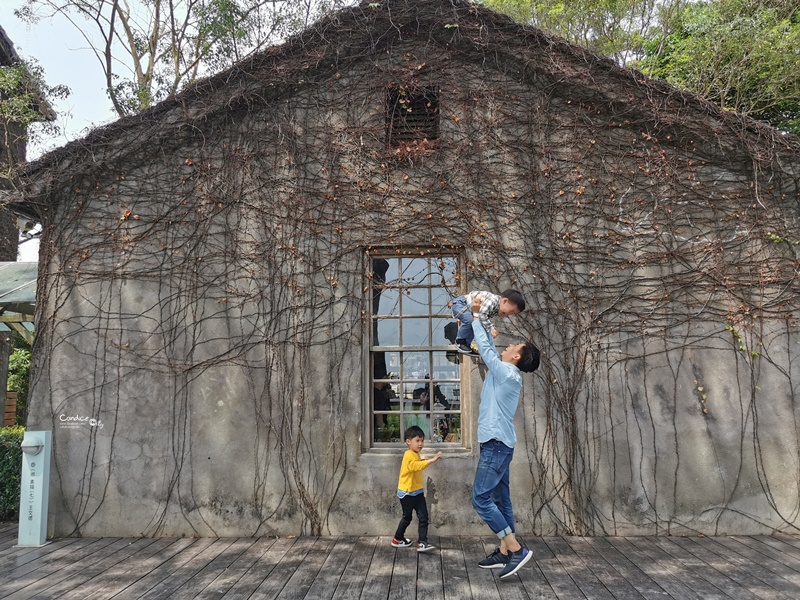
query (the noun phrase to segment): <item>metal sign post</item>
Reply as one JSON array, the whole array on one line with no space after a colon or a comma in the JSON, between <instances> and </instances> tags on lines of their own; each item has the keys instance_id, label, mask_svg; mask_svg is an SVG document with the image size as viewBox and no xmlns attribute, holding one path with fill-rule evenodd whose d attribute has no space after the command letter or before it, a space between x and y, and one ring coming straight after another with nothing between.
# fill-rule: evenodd
<instances>
[{"instance_id":1,"label":"metal sign post","mask_svg":"<svg viewBox=\"0 0 800 600\"><path fill-rule=\"evenodd\" d=\"M49 495L50 467L50 461L52 446L52 431L26 431L21 446L23 452L19 520L18 546L42 546L46 544Z\"/></svg>"}]
</instances>

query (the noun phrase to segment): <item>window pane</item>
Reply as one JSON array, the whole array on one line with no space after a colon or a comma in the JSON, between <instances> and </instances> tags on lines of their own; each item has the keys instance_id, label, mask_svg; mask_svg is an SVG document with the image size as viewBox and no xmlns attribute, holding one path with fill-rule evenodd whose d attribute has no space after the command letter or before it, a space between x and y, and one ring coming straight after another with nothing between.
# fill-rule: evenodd
<instances>
[{"instance_id":1,"label":"window pane","mask_svg":"<svg viewBox=\"0 0 800 600\"><path fill-rule=\"evenodd\" d=\"M457 414L433 414L433 428L432 441L437 442L444 442L461 443L461 415Z\"/></svg>"},{"instance_id":2,"label":"window pane","mask_svg":"<svg viewBox=\"0 0 800 600\"><path fill-rule=\"evenodd\" d=\"M435 379L449 379L460 380L460 370L458 357L453 356L448 352L432 352L433 364L433 375Z\"/></svg>"},{"instance_id":3,"label":"window pane","mask_svg":"<svg viewBox=\"0 0 800 600\"><path fill-rule=\"evenodd\" d=\"M430 309L427 288L413 288L405 291L402 300L402 313L404 316L409 315L426 315L430 314Z\"/></svg>"},{"instance_id":4,"label":"window pane","mask_svg":"<svg viewBox=\"0 0 800 600\"><path fill-rule=\"evenodd\" d=\"M431 407L430 398L430 389L429 384L420 382L412 386L411 401L406 403L405 409L415 411L429 411Z\"/></svg>"},{"instance_id":5,"label":"window pane","mask_svg":"<svg viewBox=\"0 0 800 600\"><path fill-rule=\"evenodd\" d=\"M403 352L403 379L425 379L430 377L430 355L426 352Z\"/></svg>"},{"instance_id":6,"label":"window pane","mask_svg":"<svg viewBox=\"0 0 800 600\"><path fill-rule=\"evenodd\" d=\"M430 314L448 315L452 315L452 310L448 307L448 303L454 298L445 289L439 288L431 288L431 309Z\"/></svg>"},{"instance_id":7,"label":"window pane","mask_svg":"<svg viewBox=\"0 0 800 600\"><path fill-rule=\"evenodd\" d=\"M378 286L384 283L396 282L399 274L399 259L377 258L373 260L373 269L372 276L373 286Z\"/></svg>"},{"instance_id":8,"label":"window pane","mask_svg":"<svg viewBox=\"0 0 800 600\"><path fill-rule=\"evenodd\" d=\"M408 259L407 257L403 262L403 279L405 286L409 287L415 285L420 285L426 283L429 279L429 258L424 258Z\"/></svg>"},{"instance_id":9,"label":"window pane","mask_svg":"<svg viewBox=\"0 0 800 600\"><path fill-rule=\"evenodd\" d=\"M385 415L377 414L373 416L374 421L373 430L374 433L373 442L401 442L400 427L400 414L393 414Z\"/></svg>"},{"instance_id":10,"label":"window pane","mask_svg":"<svg viewBox=\"0 0 800 600\"><path fill-rule=\"evenodd\" d=\"M404 430L415 425L421 428L425 435L425 439L431 439L430 419L430 415L419 413L421 414L403 414Z\"/></svg>"},{"instance_id":11,"label":"window pane","mask_svg":"<svg viewBox=\"0 0 800 600\"><path fill-rule=\"evenodd\" d=\"M391 400L397 396L395 388L389 382L375 382L373 385L373 409L376 411L390 411L392 405Z\"/></svg>"},{"instance_id":12,"label":"window pane","mask_svg":"<svg viewBox=\"0 0 800 600\"><path fill-rule=\"evenodd\" d=\"M385 352L386 358L387 377L391 379L399 379L400 375L400 352Z\"/></svg>"},{"instance_id":13,"label":"window pane","mask_svg":"<svg viewBox=\"0 0 800 600\"><path fill-rule=\"evenodd\" d=\"M433 337L431 345L436 346L447 346L452 343L448 338L448 333L452 334L452 332L448 332L447 328L450 323L456 323L452 318L435 318L431 320Z\"/></svg>"},{"instance_id":14,"label":"window pane","mask_svg":"<svg viewBox=\"0 0 800 600\"><path fill-rule=\"evenodd\" d=\"M426 346L430 345L430 336L428 331L429 321L427 318L404 318L402 321L403 334L402 335L402 342L404 346Z\"/></svg>"},{"instance_id":15,"label":"window pane","mask_svg":"<svg viewBox=\"0 0 800 600\"><path fill-rule=\"evenodd\" d=\"M414 383L404 382L402 385L402 392L403 410L412 410L412 405L413 393L415 388L418 384Z\"/></svg>"},{"instance_id":16,"label":"window pane","mask_svg":"<svg viewBox=\"0 0 800 600\"><path fill-rule=\"evenodd\" d=\"M430 284L434 286L443 286L453 292L457 286L457 258L453 257L443 257L436 259L432 259L431 269L432 273Z\"/></svg>"},{"instance_id":17,"label":"window pane","mask_svg":"<svg viewBox=\"0 0 800 600\"><path fill-rule=\"evenodd\" d=\"M373 315L389 315L400 316L399 299L400 290L396 288L386 288L382 287L373 287Z\"/></svg>"},{"instance_id":18,"label":"window pane","mask_svg":"<svg viewBox=\"0 0 800 600\"><path fill-rule=\"evenodd\" d=\"M376 325L373 335L374 335L373 346L400 346L399 325L399 320L395 319L378 319L374 321Z\"/></svg>"},{"instance_id":19,"label":"window pane","mask_svg":"<svg viewBox=\"0 0 800 600\"><path fill-rule=\"evenodd\" d=\"M404 430L413 425L421 426L427 441L461 443L460 363L458 355L450 348L458 326L447 305L456 293L458 260L454 257L399 256L373 259L371 277L372 300L371 305L372 328L371 375L372 443L402 443ZM399 348L390 352L380 349L387 346Z\"/></svg>"}]
</instances>

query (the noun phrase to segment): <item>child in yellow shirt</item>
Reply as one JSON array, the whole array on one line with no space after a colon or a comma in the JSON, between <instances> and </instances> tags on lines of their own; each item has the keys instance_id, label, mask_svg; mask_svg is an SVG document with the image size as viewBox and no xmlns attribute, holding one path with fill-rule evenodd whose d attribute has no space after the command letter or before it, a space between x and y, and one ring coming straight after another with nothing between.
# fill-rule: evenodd
<instances>
[{"instance_id":1,"label":"child in yellow shirt","mask_svg":"<svg viewBox=\"0 0 800 600\"><path fill-rule=\"evenodd\" d=\"M395 547L409 547L413 541L404 537L405 532L412 520L412 512L416 511L418 520L419 536L417 551L422 553L431 550L435 547L427 542L428 514L422 479L422 471L441 457L442 452L438 452L432 459L421 459L419 453L424 447L424 432L419 426L411 426L405 430L405 439L408 449L404 454L399 477L397 494L400 500L403 514L391 544Z\"/></svg>"}]
</instances>

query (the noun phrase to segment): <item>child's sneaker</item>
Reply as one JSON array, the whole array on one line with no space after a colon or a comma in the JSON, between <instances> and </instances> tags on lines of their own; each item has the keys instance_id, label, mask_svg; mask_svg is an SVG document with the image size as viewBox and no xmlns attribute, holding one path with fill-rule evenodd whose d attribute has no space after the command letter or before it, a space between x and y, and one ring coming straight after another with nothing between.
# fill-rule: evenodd
<instances>
[{"instance_id":1,"label":"child's sneaker","mask_svg":"<svg viewBox=\"0 0 800 600\"><path fill-rule=\"evenodd\" d=\"M436 546L430 544L427 542L422 541L418 543L417 550L419 552L426 552L434 549L435 547Z\"/></svg>"},{"instance_id":2,"label":"child's sneaker","mask_svg":"<svg viewBox=\"0 0 800 600\"><path fill-rule=\"evenodd\" d=\"M459 341L455 345L457 352L464 355L473 356L479 356L478 352L472 350L471 346L466 345L464 342Z\"/></svg>"},{"instance_id":3,"label":"child's sneaker","mask_svg":"<svg viewBox=\"0 0 800 600\"><path fill-rule=\"evenodd\" d=\"M393 537L391 544L394 547L401 548L408 547L412 545L412 540L406 538L399 540Z\"/></svg>"},{"instance_id":4,"label":"child's sneaker","mask_svg":"<svg viewBox=\"0 0 800 600\"><path fill-rule=\"evenodd\" d=\"M493 552L483 559L478 562L478 566L485 569L504 568L508 563L510 558L506 555L503 555L498 547Z\"/></svg>"}]
</instances>

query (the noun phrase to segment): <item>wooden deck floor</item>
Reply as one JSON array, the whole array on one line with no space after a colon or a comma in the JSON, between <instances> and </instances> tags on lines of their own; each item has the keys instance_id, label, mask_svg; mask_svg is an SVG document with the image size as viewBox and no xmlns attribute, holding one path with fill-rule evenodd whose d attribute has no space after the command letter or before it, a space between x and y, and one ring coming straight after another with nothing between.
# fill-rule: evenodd
<instances>
[{"instance_id":1,"label":"wooden deck floor","mask_svg":"<svg viewBox=\"0 0 800 600\"><path fill-rule=\"evenodd\" d=\"M16 525L0 525L0 599L189 599L374 600L391 599L404 600L653 599L800 599L800 537L783 536L666 538L662 537L611 538L549 537L524 539L535 555L518 576L500 581L494 571L478 569L475 563L494 548L493 538L449 537L431 538L437 550L419 555L414 549L393 549L387 537L338 537L186 539L61 538L41 548L16 548Z\"/></svg>"}]
</instances>

